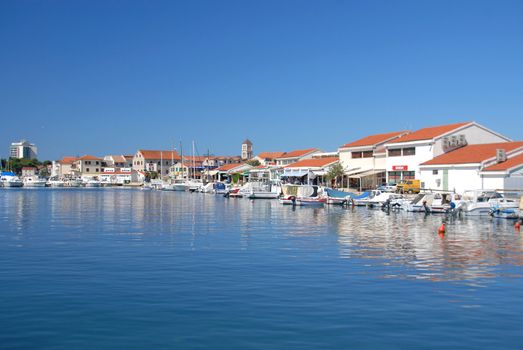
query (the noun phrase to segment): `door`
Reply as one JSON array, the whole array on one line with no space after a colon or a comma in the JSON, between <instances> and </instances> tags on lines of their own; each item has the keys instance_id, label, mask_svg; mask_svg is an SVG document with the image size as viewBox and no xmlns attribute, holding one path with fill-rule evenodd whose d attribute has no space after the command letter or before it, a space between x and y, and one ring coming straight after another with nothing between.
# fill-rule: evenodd
<instances>
[{"instance_id":1,"label":"door","mask_svg":"<svg viewBox=\"0 0 523 350\"><path fill-rule=\"evenodd\" d=\"M446 169L444 170L443 171L443 189L444 191L448 191L448 170Z\"/></svg>"}]
</instances>

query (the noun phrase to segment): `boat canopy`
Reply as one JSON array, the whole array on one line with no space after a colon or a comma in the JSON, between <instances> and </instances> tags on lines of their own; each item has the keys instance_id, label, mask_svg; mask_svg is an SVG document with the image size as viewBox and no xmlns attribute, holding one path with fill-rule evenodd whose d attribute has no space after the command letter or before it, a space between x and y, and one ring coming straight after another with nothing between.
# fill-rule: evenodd
<instances>
[{"instance_id":1,"label":"boat canopy","mask_svg":"<svg viewBox=\"0 0 523 350\"><path fill-rule=\"evenodd\" d=\"M383 169L369 169L367 170L361 171L348 176L352 178L360 178L368 176L371 176L380 173L385 172L385 170Z\"/></svg>"},{"instance_id":2,"label":"boat canopy","mask_svg":"<svg viewBox=\"0 0 523 350\"><path fill-rule=\"evenodd\" d=\"M303 169L285 169L283 174L280 176L285 177L302 177L308 174L309 172L309 170Z\"/></svg>"}]
</instances>

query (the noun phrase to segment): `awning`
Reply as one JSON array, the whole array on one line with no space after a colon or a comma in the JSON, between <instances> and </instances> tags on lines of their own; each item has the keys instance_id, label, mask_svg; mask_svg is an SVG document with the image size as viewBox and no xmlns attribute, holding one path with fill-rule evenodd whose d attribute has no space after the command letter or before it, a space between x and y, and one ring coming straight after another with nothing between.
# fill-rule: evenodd
<instances>
[{"instance_id":1,"label":"awning","mask_svg":"<svg viewBox=\"0 0 523 350\"><path fill-rule=\"evenodd\" d=\"M345 175L350 177L352 175L367 171L368 170L370 170L371 169L363 170L360 168L354 168L352 169L351 169L345 173Z\"/></svg>"},{"instance_id":2,"label":"awning","mask_svg":"<svg viewBox=\"0 0 523 350\"><path fill-rule=\"evenodd\" d=\"M317 171L312 171L312 173L318 176L325 176L327 173L327 171L323 170L315 170Z\"/></svg>"},{"instance_id":3,"label":"awning","mask_svg":"<svg viewBox=\"0 0 523 350\"><path fill-rule=\"evenodd\" d=\"M213 170L212 170L207 173L211 176L216 176L214 175L218 174L219 171Z\"/></svg>"},{"instance_id":4,"label":"awning","mask_svg":"<svg viewBox=\"0 0 523 350\"><path fill-rule=\"evenodd\" d=\"M300 169L285 169L283 174L280 176L285 177L301 177L307 175L309 171L308 170Z\"/></svg>"},{"instance_id":5,"label":"awning","mask_svg":"<svg viewBox=\"0 0 523 350\"><path fill-rule=\"evenodd\" d=\"M383 169L370 169L372 170L368 170L361 172L348 177L355 178L360 178L374 175L385 172L385 170Z\"/></svg>"}]
</instances>

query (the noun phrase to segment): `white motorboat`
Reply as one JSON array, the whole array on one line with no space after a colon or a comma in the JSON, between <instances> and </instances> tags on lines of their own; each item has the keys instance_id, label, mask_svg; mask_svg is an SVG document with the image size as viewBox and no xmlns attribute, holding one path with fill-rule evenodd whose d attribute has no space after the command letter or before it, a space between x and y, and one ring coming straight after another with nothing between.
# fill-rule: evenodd
<instances>
[{"instance_id":1,"label":"white motorboat","mask_svg":"<svg viewBox=\"0 0 523 350\"><path fill-rule=\"evenodd\" d=\"M454 203L455 207L458 208L460 202L457 198L458 196L453 193L434 193L420 193L411 201L405 199L398 201L393 201L390 205L397 205L402 209L408 212L444 213L447 213L452 207L451 203Z\"/></svg>"},{"instance_id":2,"label":"white motorboat","mask_svg":"<svg viewBox=\"0 0 523 350\"><path fill-rule=\"evenodd\" d=\"M222 182L217 182L213 184L213 193L218 194L224 194L229 192L228 185Z\"/></svg>"},{"instance_id":3,"label":"white motorboat","mask_svg":"<svg viewBox=\"0 0 523 350\"><path fill-rule=\"evenodd\" d=\"M519 204L517 200L505 198L502 194L495 191L481 190L474 191L466 191L463 196L462 200L457 207L462 210L465 215L476 216L481 216L490 215L493 208L518 208Z\"/></svg>"},{"instance_id":4,"label":"white motorboat","mask_svg":"<svg viewBox=\"0 0 523 350\"><path fill-rule=\"evenodd\" d=\"M380 190L370 190L368 196L360 199L356 198L353 199L355 205L360 206L366 206L375 207L383 205L387 201L397 200L403 197L397 194L388 192L384 192Z\"/></svg>"},{"instance_id":5,"label":"white motorboat","mask_svg":"<svg viewBox=\"0 0 523 350\"><path fill-rule=\"evenodd\" d=\"M59 176L56 176L49 178L47 182L47 185L51 187L63 187L65 186L65 182L58 177Z\"/></svg>"},{"instance_id":6,"label":"white motorboat","mask_svg":"<svg viewBox=\"0 0 523 350\"><path fill-rule=\"evenodd\" d=\"M200 188L200 191L203 193L213 193L214 187L214 183L210 182Z\"/></svg>"},{"instance_id":7,"label":"white motorboat","mask_svg":"<svg viewBox=\"0 0 523 350\"><path fill-rule=\"evenodd\" d=\"M0 176L0 183L1 181L3 187L9 188L18 187L22 187L23 185L23 181L17 176L12 172L8 171L3 171Z\"/></svg>"},{"instance_id":8,"label":"white motorboat","mask_svg":"<svg viewBox=\"0 0 523 350\"><path fill-rule=\"evenodd\" d=\"M202 181L199 180L189 179L186 184L190 192L199 192L204 185Z\"/></svg>"},{"instance_id":9,"label":"white motorboat","mask_svg":"<svg viewBox=\"0 0 523 350\"><path fill-rule=\"evenodd\" d=\"M102 183L98 180L94 179L90 179L85 182L85 187L90 188L97 188L102 186Z\"/></svg>"},{"instance_id":10,"label":"white motorboat","mask_svg":"<svg viewBox=\"0 0 523 350\"><path fill-rule=\"evenodd\" d=\"M281 188L279 184L275 182L269 181L262 181L258 182L251 182L247 183L247 187L244 186L240 191L248 198L253 199L277 199L281 194Z\"/></svg>"},{"instance_id":11,"label":"white motorboat","mask_svg":"<svg viewBox=\"0 0 523 350\"><path fill-rule=\"evenodd\" d=\"M324 196L323 189L316 185L300 185L286 184L282 186L282 196L279 200L281 204L288 205L324 205L327 201L327 197Z\"/></svg>"},{"instance_id":12,"label":"white motorboat","mask_svg":"<svg viewBox=\"0 0 523 350\"><path fill-rule=\"evenodd\" d=\"M181 179L177 179L172 182L173 183L162 185L162 189L166 191L177 191L181 192L186 191L189 189L189 185L188 185L186 180Z\"/></svg>"},{"instance_id":13,"label":"white motorboat","mask_svg":"<svg viewBox=\"0 0 523 350\"><path fill-rule=\"evenodd\" d=\"M47 182L45 179L40 178L37 176L27 176L23 178L23 183L24 187L45 187Z\"/></svg>"},{"instance_id":14,"label":"white motorboat","mask_svg":"<svg viewBox=\"0 0 523 350\"><path fill-rule=\"evenodd\" d=\"M76 188L79 187L81 187L85 184L79 179L70 179L66 181L65 182L65 186L70 187Z\"/></svg>"}]
</instances>

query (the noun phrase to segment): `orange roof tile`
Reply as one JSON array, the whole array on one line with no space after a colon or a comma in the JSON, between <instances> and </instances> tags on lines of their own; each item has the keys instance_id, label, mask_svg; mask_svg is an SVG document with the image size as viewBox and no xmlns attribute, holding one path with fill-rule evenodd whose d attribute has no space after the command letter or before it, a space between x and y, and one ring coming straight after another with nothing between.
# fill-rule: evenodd
<instances>
[{"instance_id":1,"label":"orange roof tile","mask_svg":"<svg viewBox=\"0 0 523 350\"><path fill-rule=\"evenodd\" d=\"M523 154L519 154L508 159L504 162L498 163L483 169L483 171L505 171L523 164Z\"/></svg>"},{"instance_id":2,"label":"orange roof tile","mask_svg":"<svg viewBox=\"0 0 523 350\"><path fill-rule=\"evenodd\" d=\"M59 161L59 163L64 164L71 164L78 159L75 157L66 156L64 157L63 158L63 159Z\"/></svg>"},{"instance_id":3,"label":"orange roof tile","mask_svg":"<svg viewBox=\"0 0 523 350\"><path fill-rule=\"evenodd\" d=\"M85 155L76 159L79 160L101 160L101 158L95 156L89 155Z\"/></svg>"},{"instance_id":4,"label":"orange roof tile","mask_svg":"<svg viewBox=\"0 0 523 350\"><path fill-rule=\"evenodd\" d=\"M523 147L523 142L505 142L503 143L477 144L473 145L469 145L450 152L446 153L426 162L425 162L420 165L435 165L458 164L480 163L496 156L496 149L503 149L508 152L509 152L518 148Z\"/></svg>"},{"instance_id":5,"label":"orange roof tile","mask_svg":"<svg viewBox=\"0 0 523 350\"><path fill-rule=\"evenodd\" d=\"M246 165L247 164L241 163L243 164L234 163L230 163L232 164L225 164L215 169L215 170L220 171L228 171L234 169L234 168Z\"/></svg>"},{"instance_id":6,"label":"orange roof tile","mask_svg":"<svg viewBox=\"0 0 523 350\"><path fill-rule=\"evenodd\" d=\"M373 146L393 139L402 135L410 133L410 131L395 131L397 132L392 132L380 134L371 135L350 143L344 144L346 145L340 146L343 148L352 147Z\"/></svg>"},{"instance_id":7,"label":"orange roof tile","mask_svg":"<svg viewBox=\"0 0 523 350\"><path fill-rule=\"evenodd\" d=\"M143 156L146 159L170 159L172 158L177 159L181 159L177 151L167 150L168 151L156 150L139 150L139 151Z\"/></svg>"},{"instance_id":8,"label":"orange roof tile","mask_svg":"<svg viewBox=\"0 0 523 350\"><path fill-rule=\"evenodd\" d=\"M266 159L274 159L280 157L281 157L286 153L284 152L261 152L258 156L259 158Z\"/></svg>"},{"instance_id":9,"label":"orange roof tile","mask_svg":"<svg viewBox=\"0 0 523 350\"><path fill-rule=\"evenodd\" d=\"M124 156L122 155L110 155L111 158L112 156L113 161L116 162L125 162L126 160Z\"/></svg>"},{"instance_id":10,"label":"orange roof tile","mask_svg":"<svg viewBox=\"0 0 523 350\"><path fill-rule=\"evenodd\" d=\"M396 143L414 141L426 140L430 140L454 130L458 128L472 123L473 122L464 122L462 123L458 123L446 125L423 128L398 138L389 143Z\"/></svg>"},{"instance_id":11,"label":"orange roof tile","mask_svg":"<svg viewBox=\"0 0 523 350\"><path fill-rule=\"evenodd\" d=\"M339 157L326 157L324 158L317 158L305 159L291 164L286 166L286 168L312 167L323 167L333 163L339 161Z\"/></svg>"},{"instance_id":12,"label":"orange roof tile","mask_svg":"<svg viewBox=\"0 0 523 350\"><path fill-rule=\"evenodd\" d=\"M315 151L320 151L316 148L308 148L310 149L296 150L289 152L284 153L282 156L278 157L278 159L292 158L301 157Z\"/></svg>"}]
</instances>

